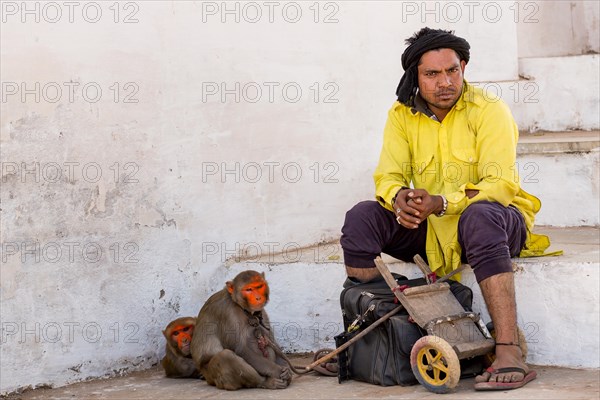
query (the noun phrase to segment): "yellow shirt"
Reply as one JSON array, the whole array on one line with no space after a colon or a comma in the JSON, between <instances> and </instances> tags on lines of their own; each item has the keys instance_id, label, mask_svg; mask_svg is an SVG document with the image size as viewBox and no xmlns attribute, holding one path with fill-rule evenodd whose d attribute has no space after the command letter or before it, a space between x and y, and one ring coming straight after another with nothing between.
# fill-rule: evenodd
<instances>
[{"instance_id":1,"label":"yellow shirt","mask_svg":"<svg viewBox=\"0 0 600 400\"><path fill-rule=\"evenodd\" d=\"M465 80L461 97L441 122L398 102L389 110L379 163L374 174L377 200L387 209L393 211L391 200L399 189L412 183L413 187L427 190L431 195L444 194L449 204L443 217L429 216L426 249L430 268L440 276L447 274L461 265L461 250L457 237L459 215L472 203L483 200L497 202L506 207L512 204L523 214L528 232L527 242L521 256L541 255L549 245L548 237L531 234L535 215L541 207L540 200L521 189L516 162L516 147L518 139L518 128L507 105L501 99L468 84ZM471 200L465 194L466 189L480 190Z\"/></svg>"}]
</instances>

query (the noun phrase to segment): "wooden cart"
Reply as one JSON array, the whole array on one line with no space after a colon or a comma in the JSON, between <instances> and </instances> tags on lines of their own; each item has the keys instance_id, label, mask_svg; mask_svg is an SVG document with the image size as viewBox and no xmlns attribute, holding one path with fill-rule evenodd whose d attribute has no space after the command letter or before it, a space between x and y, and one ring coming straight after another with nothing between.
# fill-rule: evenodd
<instances>
[{"instance_id":1,"label":"wooden cart","mask_svg":"<svg viewBox=\"0 0 600 400\"><path fill-rule=\"evenodd\" d=\"M426 388L435 393L445 393L457 386L461 373L459 360L492 353L496 343L476 312L466 312L450 290L449 284L440 280L449 278L449 275L435 282L430 282L431 274L428 265L417 255L415 261L427 278L428 284L404 289L400 287L381 258L377 257L375 264L395 295L414 321L422 328L427 331L427 335L418 340L412 348L410 360L413 373L419 382Z\"/></svg>"}]
</instances>

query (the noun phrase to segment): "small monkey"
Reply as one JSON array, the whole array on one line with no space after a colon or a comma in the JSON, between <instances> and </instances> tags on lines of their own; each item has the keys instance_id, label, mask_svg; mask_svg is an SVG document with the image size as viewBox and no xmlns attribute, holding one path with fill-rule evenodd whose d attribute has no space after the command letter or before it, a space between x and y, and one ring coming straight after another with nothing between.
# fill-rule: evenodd
<instances>
[{"instance_id":1,"label":"small monkey","mask_svg":"<svg viewBox=\"0 0 600 400\"><path fill-rule=\"evenodd\" d=\"M191 350L190 348L196 323L196 318L190 317L183 317L175 320L169 323L163 333L166 339L166 352L165 357L160 361L167 377L174 378L199 378L200 374L191 356Z\"/></svg>"}]
</instances>

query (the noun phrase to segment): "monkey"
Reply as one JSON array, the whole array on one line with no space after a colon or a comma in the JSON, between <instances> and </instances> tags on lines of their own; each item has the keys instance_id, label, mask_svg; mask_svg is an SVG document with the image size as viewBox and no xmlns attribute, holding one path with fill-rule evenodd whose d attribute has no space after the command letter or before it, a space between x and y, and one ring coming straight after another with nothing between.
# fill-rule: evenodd
<instances>
[{"instance_id":1,"label":"monkey","mask_svg":"<svg viewBox=\"0 0 600 400\"><path fill-rule=\"evenodd\" d=\"M194 362L207 383L220 389L231 390L247 388L285 389L291 382L292 374L284 359L277 354L272 346L276 344L271 328L268 316L264 308L269 299L269 287L264 274L250 270L239 273L232 281L227 281L224 288L210 297L202 307L197 318L197 328L192 340L191 351Z\"/></svg>"},{"instance_id":2,"label":"monkey","mask_svg":"<svg viewBox=\"0 0 600 400\"><path fill-rule=\"evenodd\" d=\"M191 356L190 347L196 323L196 318L192 317L183 317L175 320L169 323L163 333L166 339L166 352L165 356L161 361L161 365L165 371L165 375L170 378L200 378L200 374Z\"/></svg>"}]
</instances>

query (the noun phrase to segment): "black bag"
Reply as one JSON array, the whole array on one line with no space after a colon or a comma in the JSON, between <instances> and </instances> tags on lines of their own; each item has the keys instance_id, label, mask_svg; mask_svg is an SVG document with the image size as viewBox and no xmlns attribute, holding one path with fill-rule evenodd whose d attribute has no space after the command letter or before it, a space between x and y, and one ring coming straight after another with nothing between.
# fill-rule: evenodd
<instances>
[{"instance_id":1,"label":"black bag","mask_svg":"<svg viewBox=\"0 0 600 400\"><path fill-rule=\"evenodd\" d=\"M412 385L418 383L410 367L410 352L416 341L427 333L410 320L407 311L403 309L338 355L338 382L350 379L386 386L395 385ZM394 294L384 280L360 283L348 278L345 282L340 297L344 326L344 332L335 337L336 347L341 346L361 331L387 313L400 305ZM455 281L449 281L451 291L466 310L471 312L472 300L472 293L471 289ZM402 275L392 274L399 285L418 286L427 284L424 278L409 280ZM467 376L481 372L481 362L465 364L461 361L461 368Z\"/></svg>"}]
</instances>

